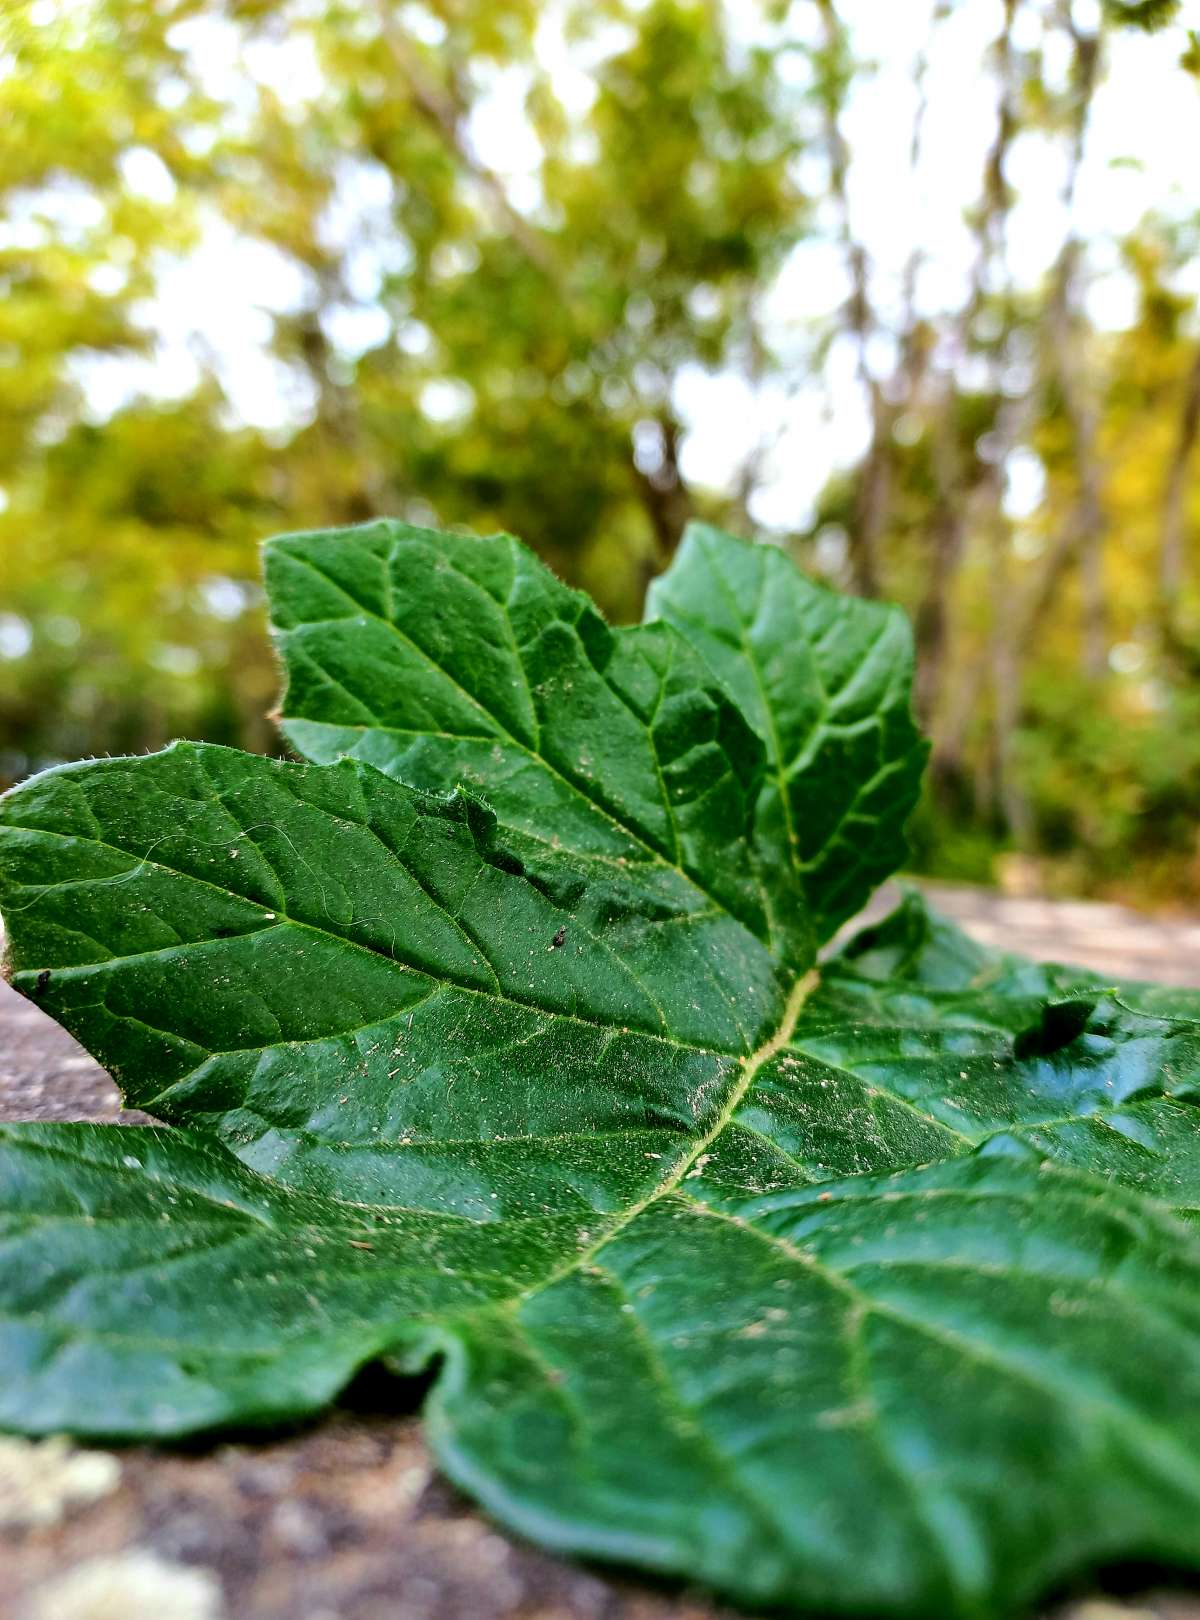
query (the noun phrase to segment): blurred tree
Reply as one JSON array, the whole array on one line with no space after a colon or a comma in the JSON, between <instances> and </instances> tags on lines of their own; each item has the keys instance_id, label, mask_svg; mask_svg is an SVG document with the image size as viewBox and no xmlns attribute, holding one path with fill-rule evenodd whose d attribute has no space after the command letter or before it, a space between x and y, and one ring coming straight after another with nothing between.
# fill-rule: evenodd
<instances>
[{"instance_id":1,"label":"blurred tree","mask_svg":"<svg viewBox=\"0 0 1200 1620\"><path fill-rule=\"evenodd\" d=\"M934 788L917 830L924 865L984 877L998 848L1049 855L1075 887L1121 882L1177 892L1183 863L1194 858L1200 778L1172 785L1155 750L1192 717L1200 684L1195 440L1200 429L1200 345L1178 272L1194 246L1185 228L1149 220L1122 249L1140 291L1137 319L1121 333L1098 331L1088 315L1089 247L1070 227L1044 286L1017 285L1008 259L1014 146L1030 134L1062 152L1062 218L1070 220L1095 96L1124 33L1173 27L1173 4L999 0L991 59L996 115L970 216L972 260L960 302L933 312L918 294L929 251L917 228L898 296L883 296L854 198L855 95L870 78L837 0L404 0L9 0L0 30L0 470L0 778L58 756L155 745L177 730L266 748L273 670L261 636L254 541L281 528L356 521L380 513L522 534L617 617L631 617L693 511L749 532L778 447L769 428L719 487L688 477L682 384L697 375L738 379L745 398L788 399L840 351L851 355L869 438L860 461L831 477L811 521L797 511L771 537L844 586L899 597L914 614L921 657L918 703L936 741ZM837 254L846 296L831 317L785 339L769 296L794 249L822 241ZM226 289L231 330L164 345L162 315L209 271ZM915 118L905 136L914 173L925 155L928 61L961 8L930 0L931 34L914 49ZM246 427L227 357L243 339L276 410L276 426ZM1022 466L1043 488L1030 510L1014 510L1010 479Z\"/></svg>"}]
</instances>

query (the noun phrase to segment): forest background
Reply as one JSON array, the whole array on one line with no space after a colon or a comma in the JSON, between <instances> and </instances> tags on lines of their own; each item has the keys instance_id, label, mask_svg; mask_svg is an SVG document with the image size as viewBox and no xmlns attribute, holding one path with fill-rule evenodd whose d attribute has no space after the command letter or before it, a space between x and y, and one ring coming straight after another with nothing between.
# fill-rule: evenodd
<instances>
[{"instance_id":1,"label":"forest background","mask_svg":"<svg viewBox=\"0 0 1200 1620\"><path fill-rule=\"evenodd\" d=\"M1200 40L1198 10L1169 0L278 0L0 0L0 787L59 759L156 747L177 733L271 751L276 672L264 638L256 543L274 532L399 515L412 521L518 533L616 619L632 619L692 514L785 548L816 578L903 603L916 626L919 714L934 743L927 793L913 825L914 868L931 874L1174 905L1200 901Z\"/></svg>"}]
</instances>

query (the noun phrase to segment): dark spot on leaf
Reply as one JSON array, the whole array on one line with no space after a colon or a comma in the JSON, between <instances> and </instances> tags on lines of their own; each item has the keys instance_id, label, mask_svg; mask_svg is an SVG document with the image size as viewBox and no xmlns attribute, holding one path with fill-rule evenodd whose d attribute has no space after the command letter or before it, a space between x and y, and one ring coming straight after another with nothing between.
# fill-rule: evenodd
<instances>
[{"instance_id":1,"label":"dark spot on leaf","mask_svg":"<svg viewBox=\"0 0 1200 1620\"><path fill-rule=\"evenodd\" d=\"M565 942L567 930L565 924L558 929L553 938L551 944L552 949L561 948Z\"/></svg>"},{"instance_id":2,"label":"dark spot on leaf","mask_svg":"<svg viewBox=\"0 0 1200 1620\"><path fill-rule=\"evenodd\" d=\"M51 976L51 970L44 969L39 972L35 985L34 994L39 998L43 996L49 984Z\"/></svg>"},{"instance_id":3,"label":"dark spot on leaf","mask_svg":"<svg viewBox=\"0 0 1200 1620\"><path fill-rule=\"evenodd\" d=\"M1014 1055L1020 1059L1050 1055L1065 1048L1084 1031L1095 1010L1099 994L1094 993L1069 1000L1047 1002L1042 1008L1038 1021L1019 1032L1014 1040Z\"/></svg>"}]
</instances>

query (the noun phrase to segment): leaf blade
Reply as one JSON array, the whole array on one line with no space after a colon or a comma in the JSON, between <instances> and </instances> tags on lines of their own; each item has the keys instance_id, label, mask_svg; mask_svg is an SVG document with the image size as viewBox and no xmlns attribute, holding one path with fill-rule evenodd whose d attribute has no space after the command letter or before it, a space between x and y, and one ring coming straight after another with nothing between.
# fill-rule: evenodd
<instances>
[{"instance_id":1,"label":"leaf blade","mask_svg":"<svg viewBox=\"0 0 1200 1620\"><path fill-rule=\"evenodd\" d=\"M898 609L834 594L806 580L782 553L768 546L746 544L707 525L692 523L668 571L650 586L646 617L664 620L686 636L759 733L767 752L767 772L756 813L759 832L776 864L792 868L802 881L822 940L860 908L876 885L900 864L905 854L904 823L916 802L926 751L911 718L912 645L908 627Z\"/></svg>"},{"instance_id":2,"label":"leaf blade","mask_svg":"<svg viewBox=\"0 0 1200 1620\"><path fill-rule=\"evenodd\" d=\"M803 971L813 956L802 900L783 884L774 906L752 858L748 835L762 764L759 740L683 639L665 625L610 632L586 597L563 586L517 541L503 535L484 540L447 535L385 520L356 530L290 535L269 543L265 567L275 637L287 677L281 726L292 747L319 763L350 755L417 787L444 794L462 782L486 798L525 863L555 879L563 856L682 877Z\"/></svg>"},{"instance_id":3,"label":"leaf blade","mask_svg":"<svg viewBox=\"0 0 1200 1620\"><path fill-rule=\"evenodd\" d=\"M303 1195L256 1174L202 1133L154 1128L32 1124L0 1127L0 1337L7 1372L0 1396L0 1425L36 1434L62 1431L108 1438L171 1437L232 1423L268 1426L321 1410L364 1362L428 1330L437 1315L510 1294L578 1241L578 1218L568 1215L498 1232L459 1217L400 1212Z\"/></svg>"},{"instance_id":4,"label":"leaf blade","mask_svg":"<svg viewBox=\"0 0 1200 1620\"><path fill-rule=\"evenodd\" d=\"M1004 1613L1086 1562L1123 1552L1193 1561L1200 1469L1194 1464L1200 1371L1200 1248L1162 1208L1122 1189L1081 1186L1067 1171L979 1156L895 1175L808 1186L739 1205L676 1185L585 1248L577 1224L542 1222L536 1245L469 1220L435 1223L281 1191L187 1132L53 1125L0 1131L0 1163L31 1133L37 1147L84 1144L112 1182L132 1172L113 1155L133 1146L138 1280L107 1296L47 1303L45 1267L3 1267L0 1338L32 1314L57 1337L103 1337L101 1310L130 1313L157 1361L87 1355L66 1366L67 1401L54 1402L23 1363L5 1396L4 1421L29 1428L31 1410L87 1434L131 1431L167 1435L213 1421L276 1421L317 1407L367 1357L386 1351L410 1364L446 1356L430 1405L430 1436L444 1467L503 1521L556 1547L697 1577L747 1602L902 1615ZM219 1287L220 1311L197 1313L194 1269L187 1278L187 1306L210 1340L177 1342L181 1280L163 1283L179 1252L162 1255L161 1193L186 1203L200 1160L210 1225L250 1227L254 1251L210 1250L236 1269ZM301 1253L314 1242L337 1250L335 1288L325 1267L317 1334ZM67 1181L72 1243L104 1209L94 1181ZM5 1173L2 1242L34 1201ZM170 1396L157 1412L136 1394L150 1373ZM97 1422L92 1380L121 1373ZM86 1247L66 1260L69 1275L87 1274ZM11 1291L32 1276L40 1293L14 1302ZM428 1263L431 1232L442 1258Z\"/></svg>"},{"instance_id":5,"label":"leaf blade","mask_svg":"<svg viewBox=\"0 0 1200 1620\"><path fill-rule=\"evenodd\" d=\"M1200 1004L1193 998L982 951L910 900L813 974L800 872L827 927L899 836L894 795L844 874L822 865L873 789L831 770L826 721L781 710L829 813L798 865L778 859L787 776L775 737L776 803L750 838L761 756L737 710L668 626L613 632L508 539L471 543L383 524L351 537L290 537L274 554L295 578L275 604L313 751L376 750L391 777L358 760L291 766L196 745L46 773L0 805L0 871L17 983L99 1051L138 1099L188 1130L18 1126L0 1131L0 1330L15 1380L0 1395L0 1422L89 1433L176 1434L228 1421L271 1422L317 1410L373 1355L410 1367L443 1359L430 1406L431 1435L447 1469L509 1523L553 1545L701 1578L750 1603L914 1616L1003 1613L1086 1561L1124 1552L1198 1562L1200 1361ZM914 759L902 647L889 677L851 635L840 648L846 700L906 781ZM496 807L457 790L469 767ZM852 622L888 625L860 603Z\"/></svg>"},{"instance_id":6,"label":"leaf blade","mask_svg":"<svg viewBox=\"0 0 1200 1620\"><path fill-rule=\"evenodd\" d=\"M434 800L353 762L314 768L262 760L206 745L179 745L159 755L56 770L7 795L0 810L0 843L14 980L97 1054L140 1107L218 1132L241 1155L280 1176L318 1173L326 1190L382 1195L390 1172L399 1190L417 1169L419 1143L513 1135L515 1117L529 1138L646 1126L683 1140L732 1085L739 1059L775 1026L784 995L779 971L759 943L728 915L707 913L689 887L628 894L580 881L568 910L495 845L492 819L466 798ZM542 1084L546 1072L563 1076L557 1089Z\"/></svg>"},{"instance_id":7,"label":"leaf blade","mask_svg":"<svg viewBox=\"0 0 1200 1620\"><path fill-rule=\"evenodd\" d=\"M1007 1612L1083 1562L1136 1548L1192 1562L1197 1554L1190 1524L1200 1480L1169 1389L1176 1354L1195 1341L1194 1250L1152 1217L1135 1269L1149 1293L1097 1303L1091 1279L1112 1260L1090 1226L1107 1218L1090 1196L1067 1217L1036 1168L975 1159L895 1178L854 1178L861 1219L846 1230L837 1190L802 1189L769 1212L656 1205L599 1254L605 1277L571 1276L569 1299L537 1294L520 1311L529 1346L514 1351L541 1374L497 1371L495 1340L465 1346L471 1376L459 1372L432 1397L431 1432L444 1467L510 1524L559 1548L691 1573L752 1605L781 1602L817 1611L905 1614ZM957 1190L992 1198L985 1221L943 1220L936 1298L912 1306L911 1246L930 1243L922 1219ZM1044 1239L1034 1271L1006 1297L995 1272L997 1222L1016 1248ZM555 1468L515 1444L515 1428L534 1434L564 1400L576 1424L554 1440ZM1130 1262L1122 1222L1142 1205L1119 1194L1110 1220L1126 1266ZM520 1394L499 1410L480 1395L501 1376ZM1138 1348L1114 1366L1112 1346L1133 1334ZM939 1391L969 1383L948 1411ZM861 1335L870 1329L869 1371L863 1370ZM738 1378L729 1377L729 1345L737 1344ZM1182 1264L1165 1287L1158 1266ZM1145 1313L1151 1296L1170 1324ZM616 1387L638 1393L616 1403Z\"/></svg>"}]
</instances>

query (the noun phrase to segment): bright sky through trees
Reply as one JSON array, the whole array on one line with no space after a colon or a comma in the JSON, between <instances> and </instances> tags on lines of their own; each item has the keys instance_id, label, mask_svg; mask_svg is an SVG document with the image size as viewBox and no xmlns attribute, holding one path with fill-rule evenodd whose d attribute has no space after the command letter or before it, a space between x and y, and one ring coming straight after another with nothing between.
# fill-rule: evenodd
<instances>
[{"instance_id":1,"label":"bright sky through trees","mask_svg":"<svg viewBox=\"0 0 1200 1620\"><path fill-rule=\"evenodd\" d=\"M1003 20L1000 0L972 0L931 30L932 0L848 0L840 9L864 69L848 96L843 123L852 155L847 184L854 231L869 252L874 305L900 320L906 265L918 247L917 305L930 316L957 308L965 296L975 248L967 216L994 124L997 92L987 53ZM1017 135L1005 173L1016 194L1004 237L1012 278L1032 287L1051 270L1068 226L1088 242L1087 312L1101 328L1124 328L1136 314L1137 283L1120 261L1118 243L1149 213L1185 218L1195 207L1195 152L1200 149L1200 95L1178 65L1181 30L1200 26L1200 0L1188 0L1171 30L1124 37L1095 96L1073 208L1063 210L1066 154L1051 136L1032 128ZM675 381L675 401L687 428L680 461L689 481L726 491L757 444L774 441L751 512L762 526L787 530L807 520L831 467L848 465L864 451L871 427L851 341L836 344L822 366L808 370L814 329L834 315L848 293L845 260L835 240L798 243L762 300L772 342L802 374L752 384L735 372L688 366ZM159 265L159 293L144 314L158 341L153 358L93 357L77 363L93 414L103 418L139 391L178 396L196 387L203 363L215 364L238 419L277 432L302 422L315 404L305 378L270 355L271 315L293 313L305 298L305 281L294 262L214 218L191 254ZM235 117L246 114L245 75L268 84L298 119L325 86L308 34L245 46L232 21L200 15L175 28L204 88ZM361 300L329 314L326 323L334 347L354 357L390 338L391 321L373 301L382 272L402 268L385 223L393 185L379 167L347 161L325 224L332 238L375 220L379 241L357 247L355 273ZM537 216L543 149L523 110L530 75L517 67L494 72L469 121L472 143L504 179L515 206ZM566 43L560 7L550 5L537 28L537 53L568 113L583 117L593 106L597 64L629 44L629 31L615 24L581 47ZM174 185L163 163L144 150L131 154L124 167L129 188L159 202ZM1042 477L1032 457L1011 470L1011 512L1021 515L1040 495ZM725 7L735 41L774 44L778 34L735 4ZM1043 45L1037 12L1026 10L1013 31L1018 49ZM1065 82L1071 64L1063 38L1050 37L1047 75ZM824 184L820 155L799 164L800 185L819 194ZM1200 294L1200 259L1173 278L1181 292ZM894 363L894 347L880 342L872 359L881 377ZM1073 11L1081 27L1094 25L1100 6L1077 0ZM924 122L918 166L910 162L910 132L919 115ZM453 398L434 390L426 402L431 414L453 409ZM927 50L923 96L913 69ZM810 33L820 25L815 6L807 19Z\"/></svg>"}]
</instances>

